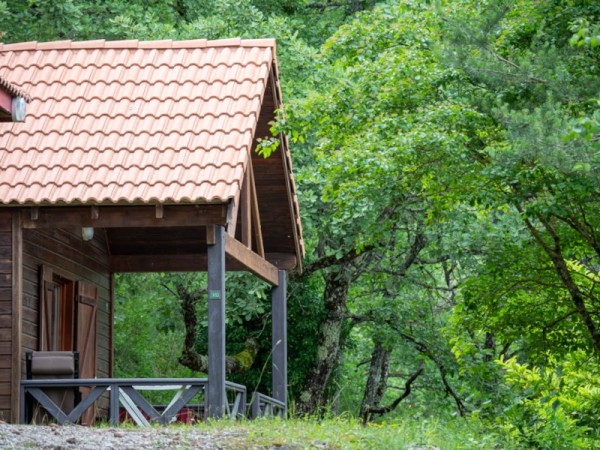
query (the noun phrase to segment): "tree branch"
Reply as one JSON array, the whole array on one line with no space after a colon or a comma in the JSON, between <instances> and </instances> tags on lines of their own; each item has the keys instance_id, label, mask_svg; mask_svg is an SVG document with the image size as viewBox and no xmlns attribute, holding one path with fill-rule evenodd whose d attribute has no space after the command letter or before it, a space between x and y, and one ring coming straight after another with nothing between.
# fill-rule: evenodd
<instances>
[{"instance_id":1,"label":"tree branch","mask_svg":"<svg viewBox=\"0 0 600 450\"><path fill-rule=\"evenodd\" d=\"M371 415L377 414L378 415L382 415L390 412L394 410L404 399L410 395L411 391L412 385L417 378L424 372L424 362L420 361L418 369L411 375L405 383L404 391L401 395L390 404L384 407L371 407L365 410L363 414L363 424L367 423Z\"/></svg>"}]
</instances>

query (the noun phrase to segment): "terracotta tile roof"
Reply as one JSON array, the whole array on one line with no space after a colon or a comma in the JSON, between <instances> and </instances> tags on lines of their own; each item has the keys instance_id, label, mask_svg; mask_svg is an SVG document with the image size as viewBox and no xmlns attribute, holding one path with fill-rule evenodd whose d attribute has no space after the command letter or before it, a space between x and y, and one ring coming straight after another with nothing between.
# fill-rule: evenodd
<instances>
[{"instance_id":1,"label":"terracotta tile roof","mask_svg":"<svg viewBox=\"0 0 600 450\"><path fill-rule=\"evenodd\" d=\"M234 197L240 187L250 154L262 104L275 56L275 40L250 40L231 39L218 41L103 41L0 44L0 76L31 94L27 123L0 124L0 204L75 204L225 202ZM294 194L294 210L298 206Z\"/></svg>"}]
</instances>

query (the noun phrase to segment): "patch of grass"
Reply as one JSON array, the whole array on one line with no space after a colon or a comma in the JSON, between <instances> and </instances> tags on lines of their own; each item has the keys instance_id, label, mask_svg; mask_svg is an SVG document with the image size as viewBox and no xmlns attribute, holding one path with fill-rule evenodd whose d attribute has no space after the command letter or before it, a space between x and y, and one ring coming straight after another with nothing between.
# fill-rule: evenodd
<instances>
[{"instance_id":1,"label":"patch of grass","mask_svg":"<svg viewBox=\"0 0 600 450\"><path fill-rule=\"evenodd\" d=\"M512 448L504 441L502 436L484 428L480 423L458 418L446 421L427 419L414 420L406 419L388 423L370 424L364 427L357 419L347 418L336 418L321 420L312 418L283 420L275 418L241 422L219 421L206 422L198 426L212 433L222 434L224 439L220 441L221 448L246 450L255 449L330 449L334 450L351 449L425 450L506 449Z\"/></svg>"}]
</instances>

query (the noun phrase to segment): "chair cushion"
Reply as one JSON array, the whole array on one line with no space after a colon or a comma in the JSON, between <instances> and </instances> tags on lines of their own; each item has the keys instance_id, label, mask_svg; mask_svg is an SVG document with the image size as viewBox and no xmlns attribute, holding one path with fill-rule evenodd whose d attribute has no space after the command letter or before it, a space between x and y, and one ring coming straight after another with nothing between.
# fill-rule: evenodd
<instances>
[{"instance_id":1,"label":"chair cushion","mask_svg":"<svg viewBox=\"0 0 600 450\"><path fill-rule=\"evenodd\" d=\"M75 365L73 352L64 352L53 351L49 352L33 352L31 362L31 371L33 377L47 375L60 375L73 377L75 372Z\"/></svg>"}]
</instances>

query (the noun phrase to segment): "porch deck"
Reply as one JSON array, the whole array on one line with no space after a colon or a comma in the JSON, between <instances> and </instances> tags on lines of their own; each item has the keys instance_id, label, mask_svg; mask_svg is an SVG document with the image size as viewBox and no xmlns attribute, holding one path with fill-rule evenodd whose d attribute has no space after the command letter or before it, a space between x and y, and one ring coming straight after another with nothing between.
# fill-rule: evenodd
<instances>
[{"instance_id":1,"label":"porch deck","mask_svg":"<svg viewBox=\"0 0 600 450\"><path fill-rule=\"evenodd\" d=\"M148 425L152 422L166 425L174 421L180 411L191 403L193 399L203 396L202 402L205 410L208 400L207 395L209 380L205 378L97 378L93 379L63 379L21 380L19 423L27 423L29 398L35 399L58 424L75 424L79 422L83 414L107 392L109 396L109 408L108 419L112 426L119 426L120 407L124 408L135 423L139 425ZM268 396L255 392L250 403L247 402L247 390L245 386L225 380L227 402L225 404L226 415L230 418L255 418L265 416L284 414L286 404ZM59 388L70 389L91 388L90 392L71 412L64 411L43 391L49 388ZM171 401L161 412L139 392L146 390L170 390L175 392Z\"/></svg>"}]
</instances>

